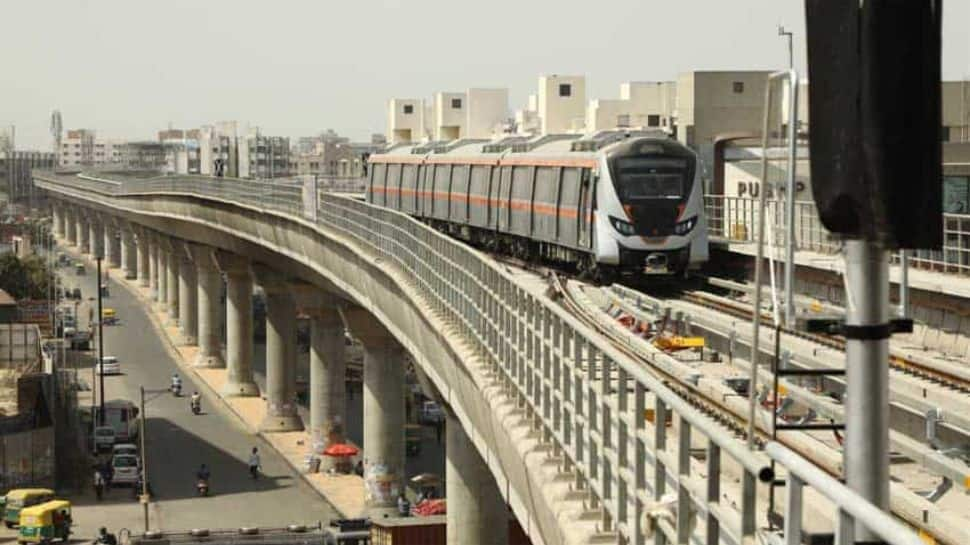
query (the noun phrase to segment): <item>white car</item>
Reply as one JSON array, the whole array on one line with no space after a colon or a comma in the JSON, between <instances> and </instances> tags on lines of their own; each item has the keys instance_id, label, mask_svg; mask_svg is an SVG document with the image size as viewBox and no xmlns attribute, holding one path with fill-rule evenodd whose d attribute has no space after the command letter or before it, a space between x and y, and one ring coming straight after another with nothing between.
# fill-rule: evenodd
<instances>
[{"instance_id":1,"label":"white car","mask_svg":"<svg viewBox=\"0 0 970 545\"><path fill-rule=\"evenodd\" d=\"M115 443L112 448L112 455L129 455L138 456L138 450L137 446L133 443Z\"/></svg>"},{"instance_id":2,"label":"white car","mask_svg":"<svg viewBox=\"0 0 970 545\"><path fill-rule=\"evenodd\" d=\"M120 363L116 357L112 356L103 356L100 363L96 364L96 372L98 375L121 374L121 368Z\"/></svg>"},{"instance_id":3,"label":"white car","mask_svg":"<svg viewBox=\"0 0 970 545\"><path fill-rule=\"evenodd\" d=\"M128 454L117 454L112 457L112 466L113 472L112 481L112 485L119 484L126 484L133 485L138 482L139 470L139 462L136 456Z\"/></svg>"}]
</instances>

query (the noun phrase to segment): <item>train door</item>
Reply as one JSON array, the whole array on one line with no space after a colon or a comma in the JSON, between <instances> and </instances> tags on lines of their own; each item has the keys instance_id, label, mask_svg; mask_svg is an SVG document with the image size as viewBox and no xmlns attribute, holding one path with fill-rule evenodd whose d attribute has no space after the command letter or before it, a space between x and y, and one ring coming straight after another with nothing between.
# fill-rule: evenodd
<instances>
[{"instance_id":1,"label":"train door","mask_svg":"<svg viewBox=\"0 0 970 545\"><path fill-rule=\"evenodd\" d=\"M591 247L593 219L593 207L595 179L588 168L582 168L581 173L579 203L579 234L578 239L580 247L587 248Z\"/></svg>"}]
</instances>

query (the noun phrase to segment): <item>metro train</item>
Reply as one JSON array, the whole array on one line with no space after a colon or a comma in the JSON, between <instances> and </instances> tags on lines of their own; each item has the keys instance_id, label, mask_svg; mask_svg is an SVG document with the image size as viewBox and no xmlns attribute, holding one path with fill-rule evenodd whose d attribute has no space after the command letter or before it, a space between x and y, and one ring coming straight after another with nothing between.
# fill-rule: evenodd
<instances>
[{"instance_id":1,"label":"metro train","mask_svg":"<svg viewBox=\"0 0 970 545\"><path fill-rule=\"evenodd\" d=\"M547 260L571 267L582 276L602 281L635 275L682 275L708 260L708 245L699 162L694 152L661 131L604 131L590 135L551 135L530 138L510 137L494 141L472 140L398 146L369 158L366 201L401 211L476 246L527 260Z\"/></svg>"}]
</instances>

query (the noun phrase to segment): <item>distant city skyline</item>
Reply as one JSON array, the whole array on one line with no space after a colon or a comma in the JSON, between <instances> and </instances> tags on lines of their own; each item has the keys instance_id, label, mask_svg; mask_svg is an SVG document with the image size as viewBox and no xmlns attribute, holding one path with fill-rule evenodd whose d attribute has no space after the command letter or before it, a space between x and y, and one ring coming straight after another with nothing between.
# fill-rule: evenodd
<instances>
[{"instance_id":1,"label":"distant city skyline","mask_svg":"<svg viewBox=\"0 0 970 545\"><path fill-rule=\"evenodd\" d=\"M61 110L65 128L90 128L107 138L152 140L165 127L190 128L223 120L238 120L260 126L265 134L294 137L316 134L328 128L356 140L368 140L372 133L384 133L386 100L395 97L429 98L435 91L462 91L470 87L508 87L511 110L523 106L541 73L578 74L587 76L587 98L616 98L620 82L671 79L688 70L761 70L787 67L787 44L776 32L779 24L794 32L796 68L805 73L804 4L801 0L752 0L744 2L687 1L664 3L607 0L593 4L571 0L516 2L508 0L469 4L441 0L328 3L288 0L270 4L224 0L201 2L170 0L163 9L146 2L115 0L37 0L7 4L0 46L7 52L0 81L0 126L16 125L18 149L50 149L49 120L52 109ZM948 80L970 78L970 2L944 3L943 76Z\"/></svg>"}]
</instances>

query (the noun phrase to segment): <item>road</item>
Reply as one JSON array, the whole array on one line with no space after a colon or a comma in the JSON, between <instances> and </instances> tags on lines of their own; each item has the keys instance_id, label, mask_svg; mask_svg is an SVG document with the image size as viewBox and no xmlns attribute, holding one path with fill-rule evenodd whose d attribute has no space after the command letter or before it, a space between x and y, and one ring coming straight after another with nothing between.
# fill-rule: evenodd
<instances>
[{"instance_id":1,"label":"road","mask_svg":"<svg viewBox=\"0 0 970 545\"><path fill-rule=\"evenodd\" d=\"M152 528L187 529L199 527L279 526L286 523L327 521L337 514L277 455L260 439L250 433L190 375L179 370L186 391L202 392L205 415L192 416L187 397L174 398L166 389L177 366L136 298L124 288L110 281L110 298L104 299L104 306L115 309L120 320L118 325L104 328L105 355L116 356L122 364L123 375L105 378L107 399L124 398L137 402L140 386L165 392L151 395L146 406L147 443L149 476L155 495L150 514ZM76 533L80 537L93 536L99 526L106 526L114 530L124 527L140 530L143 526L142 507L132 499L131 489L112 489L104 502L97 502L90 491L71 499L75 506ZM195 496L193 473L201 463L206 463L212 470L212 497L200 498ZM86 276L76 276L66 269L60 269L68 286L80 285L85 299L96 294L95 274L90 266ZM248 478L246 463L249 451L254 445L260 448L264 477L256 482ZM83 307L96 304L85 300L79 313L83 327L89 314ZM82 373L90 381L89 369Z\"/></svg>"}]
</instances>

